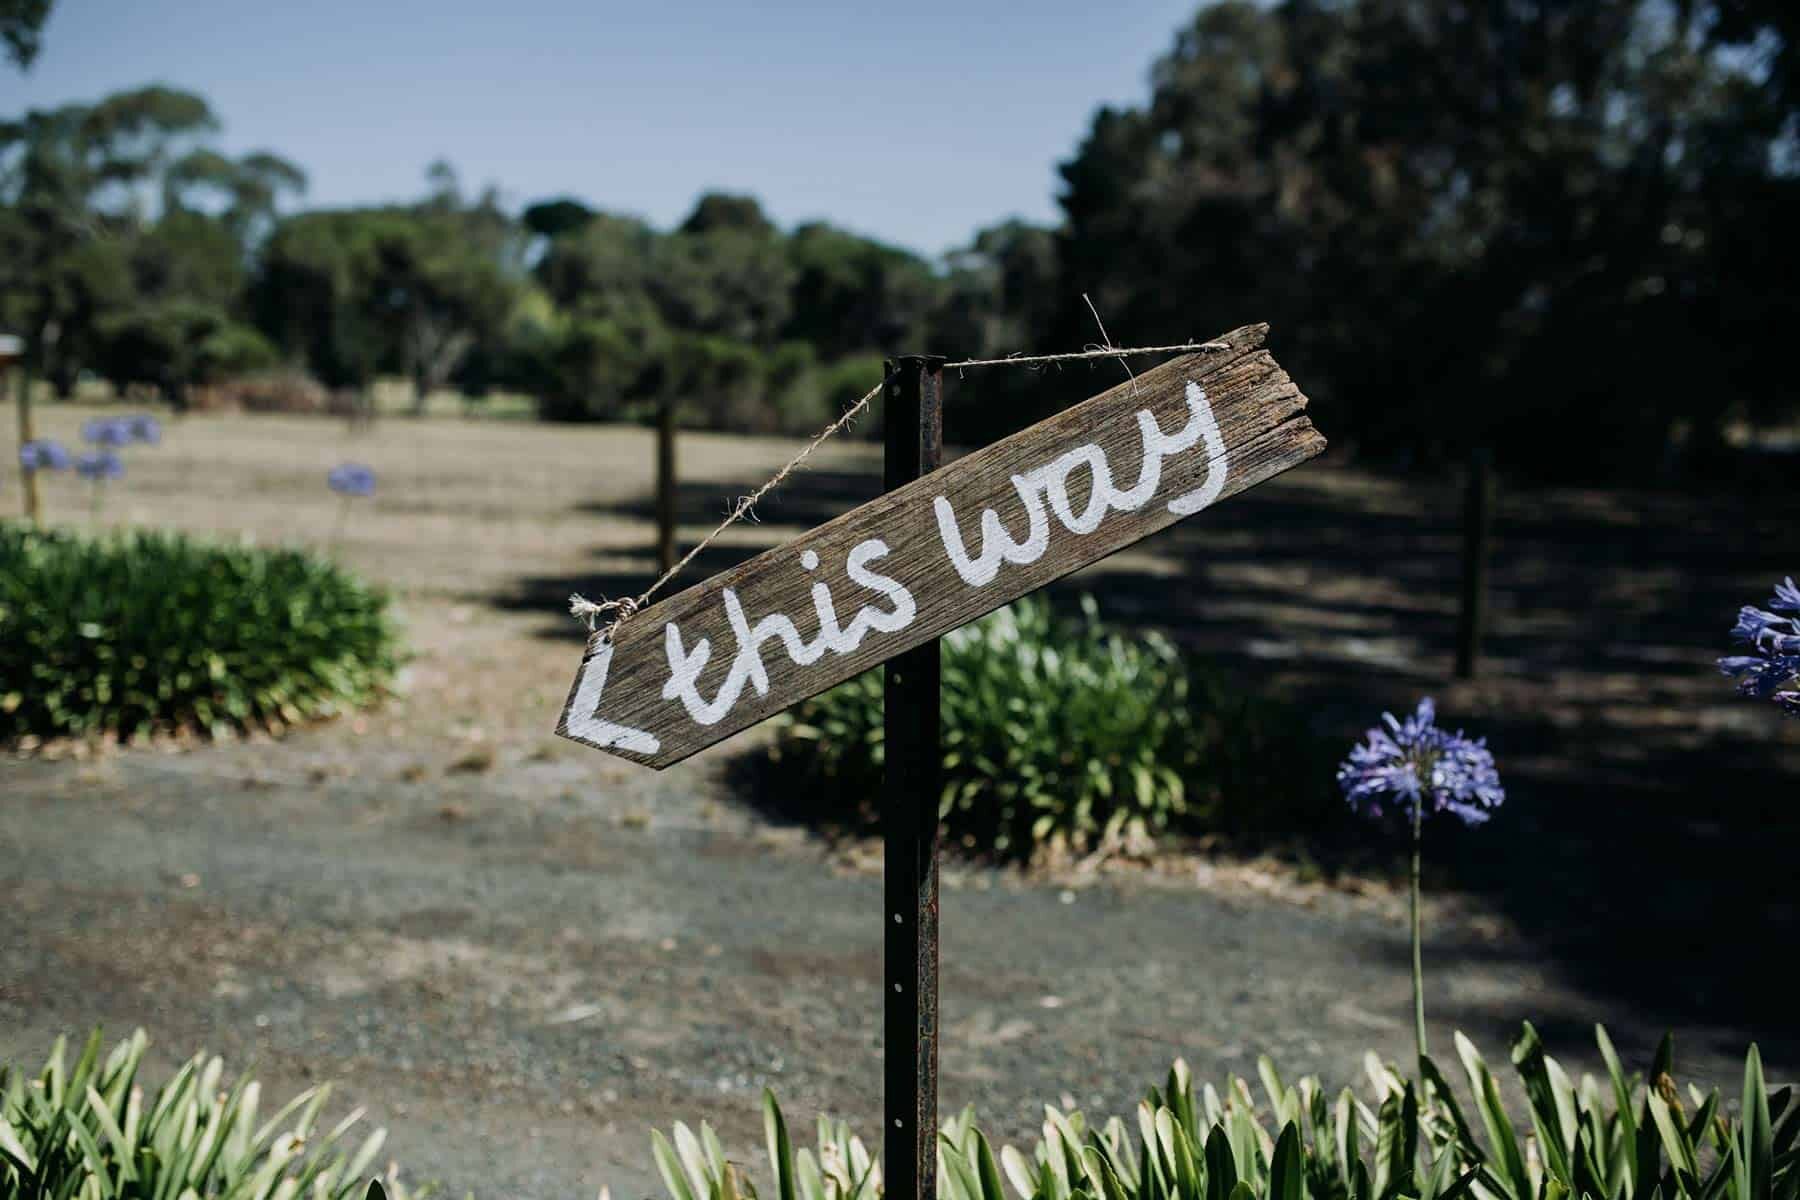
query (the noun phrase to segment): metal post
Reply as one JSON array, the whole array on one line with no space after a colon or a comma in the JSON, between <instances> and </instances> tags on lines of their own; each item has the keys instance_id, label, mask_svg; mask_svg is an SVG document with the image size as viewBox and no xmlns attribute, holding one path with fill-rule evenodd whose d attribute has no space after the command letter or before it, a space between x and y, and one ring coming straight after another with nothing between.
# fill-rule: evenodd
<instances>
[{"instance_id":1,"label":"metal post","mask_svg":"<svg viewBox=\"0 0 1800 1200\"><path fill-rule=\"evenodd\" d=\"M884 1184L888 1200L936 1200L938 1025L938 820L941 779L939 642L935 639L891 659L884 668L885 783L883 805L885 931L884 1002ZM905 356L890 364L885 396L884 490L892 490L938 468L942 458L941 357Z\"/></svg>"},{"instance_id":2,"label":"metal post","mask_svg":"<svg viewBox=\"0 0 1800 1200\"><path fill-rule=\"evenodd\" d=\"M1486 624L1488 550L1495 491L1490 454L1478 450L1471 457L1467 478L1464 504L1461 585L1455 668L1456 678L1473 679L1478 671L1480 646Z\"/></svg>"},{"instance_id":3,"label":"metal post","mask_svg":"<svg viewBox=\"0 0 1800 1200\"><path fill-rule=\"evenodd\" d=\"M675 529L676 525L675 502L676 449L675 400L666 397L659 406L657 432L656 505L658 572L666 572L675 564Z\"/></svg>"}]
</instances>

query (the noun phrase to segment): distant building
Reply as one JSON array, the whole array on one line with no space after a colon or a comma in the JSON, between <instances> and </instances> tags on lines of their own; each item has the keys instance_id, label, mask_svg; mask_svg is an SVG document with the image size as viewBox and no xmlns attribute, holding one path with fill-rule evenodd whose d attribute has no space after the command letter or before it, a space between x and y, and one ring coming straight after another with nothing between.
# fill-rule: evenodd
<instances>
[{"instance_id":1,"label":"distant building","mask_svg":"<svg viewBox=\"0 0 1800 1200\"><path fill-rule=\"evenodd\" d=\"M24 343L23 339L15 335L0 332L0 366L8 365L22 358L24 350Z\"/></svg>"}]
</instances>

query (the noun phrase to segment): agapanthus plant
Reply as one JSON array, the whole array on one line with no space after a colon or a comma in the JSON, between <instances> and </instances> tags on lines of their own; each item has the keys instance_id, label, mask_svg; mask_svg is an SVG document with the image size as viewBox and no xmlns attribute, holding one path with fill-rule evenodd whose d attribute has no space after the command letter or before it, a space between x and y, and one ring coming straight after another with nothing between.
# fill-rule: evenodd
<instances>
[{"instance_id":1,"label":"agapanthus plant","mask_svg":"<svg viewBox=\"0 0 1800 1200\"><path fill-rule=\"evenodd\" d=\"M104 486L108 481L120 478L124 475L124 463L112 449L82 454L76 461L75 470L79 476L90 481L92 492L90 519L97 524L100 515Z\"/></svg>"},{"instance_id":2,"label":"agapanthus plant","mask_svg":"<svg viewBox=\"0 0 1800 1200\"><path fill-rule=\"evenodd\" d=\"M335 548L340 539L346 524L351 503L354 499L371 497L375 491L376 481L373 469L363 464L345 463L332 469L327 476L328 487L342 498L329 545Z\"/></svg>"},{"instance_id":3,"label":"agapanthus plant","mask_svg":"<svg viewBox=\"0 0 1800 1200\"><path fill-rule=\"evenodd\" d=\"M348 497L367 497L372 495L375 489L375 476L372 469L362 464L344 463L334 468L328 473L327 482L332 491Z\"/></svg>"},{"instance_id":4,"label":"agapanthus plant","mask_svg":"<svg viewBox=\"0 0 1800 1200\"><path fill-rule=\"evenodd\" d=\"M1800 590L1791 576L1776 585L1767 610L1751 606L1743 606L1731 631L1732 638L1756 651L1752 654L1725 656L1717 661L1722 674L1736 678L1739 694L1752 698L1773 700L1788 716L1800 716Z\"/></svg>"},{"instance_id":5,"label":"agapanthus plant","mask_svg":"<svg viewBox=\"0 0 1800 1200\"><path fill-rule=\"evenodd\" d=\"M155 416L145 413L128 415L121 419L134 442L147 445L156 445L160 443L161 433L161 425Z\"/></svg>"},{"instance_id":6,"label":"agapanthus plant","mask_svg":"<svg viewBox=\"0 0 1800 1200\"><path fill-rule=\"evenodd\" d=\"M131 444L135 439L130 425L126 419L116 418L93 418L83 423L81 434L82 439L92 445L110 448L120 448Z\"/></svg>"},{"instance_id":7,"label":"agapanthus plant","mask_svg":"<svg viewBox=\"0 0 1800 1200\"><path fill-rule=\"evenodd\" d=\"M1382 726L1371 728L1338 769L1337 779L1352 810L1376 821L1408 821L1411 830L1410 913L1415 1034L1420 1059L1427 1053L1423 998L1420 906L1421 844L1425 817L1445 813L1472 827L1485 823L1506 798L1494 760L1483 739L1470 739L1460 730L1453 733L1436 725L1434 701L1427 696L1404 721L1384 712Z\"/></svg>"},{"instance_id":8,"label":"agapanthus plant","mask_svg":"<svg viewBox=\"0 0 1800 1200\"><path fill-rule=\"evenodd\" d=\"M65 470L71 465L71 459L66 449L57 441L46 439L36 439L23 444L20 449L20 461L22 469L28 472Z\"/></svg>"}]
</instances>

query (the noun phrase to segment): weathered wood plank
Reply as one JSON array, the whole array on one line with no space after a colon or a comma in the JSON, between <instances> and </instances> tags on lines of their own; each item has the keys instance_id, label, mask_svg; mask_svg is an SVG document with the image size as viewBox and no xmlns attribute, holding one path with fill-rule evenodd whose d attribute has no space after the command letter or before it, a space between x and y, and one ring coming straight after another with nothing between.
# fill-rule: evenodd
<instances>
[{"instance_id":1,"label":"weathered wood plank","mask_svg":"<svg viewBox=\"0 0 1800 1200\"><path fill-rule=\"evenodd\" d=\"M620 627L611 643L590 645L556 732L660 769L907 649L965 623L1321 453L1326 444L1305 415L1306 398L1262 346L1265 325L1224 335L1224 351L1180 357L894 491L641 612Z\"/></svg>"}]
</instances>

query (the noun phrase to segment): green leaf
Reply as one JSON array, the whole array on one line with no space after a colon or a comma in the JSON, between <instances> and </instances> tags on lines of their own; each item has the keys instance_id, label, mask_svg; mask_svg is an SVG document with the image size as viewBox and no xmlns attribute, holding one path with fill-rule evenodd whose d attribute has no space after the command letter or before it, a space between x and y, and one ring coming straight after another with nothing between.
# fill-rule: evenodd
<instances>
[{"instance_id":1,"label":"green leaf","mask_svg":"<svg viewBox=\"0 0 1800 1200\"><path fill-rule=\"evenodd\" d=\"M1613 1044L1603 1025L1595 1025L1595 1037L1613 1089L1616 1116L1619 1123L1619 1137L1624 1148L1635 1148L1638 1142L1638 1128L1633 1109L1632 1092ZM1634 1186L1637 1175L1637 1161L1634 1155L1626 1154L1622 1159L1625 1181L1628 1189Z\"/></svg>"},{"instance_id":2,"label":"green leaf","mask_svg":"<svg viewBox=\"0 0 1800 1200\"><path fill-rule=\"evenodd\" d=\"M1004 1200L1004 1189L1002 1185L1000 1172L988 1141L978 1129L973 1131L975 1150L975 1163L981 1186L980 1193L982 1200Z\"/></svg>"},{"instance_id":3,"label":"green leaf","mask_svg":"<svg viewBox=\"0 0 1800 1200\"><path fill-rule=\"evenodd\" d=\"M1673 1167L1692 1175L1697 1175L1698 1170L1692 1145L1688 1142L1685 1132L1676 1121L1668 1105L1661 1096L1652 1091L1648 1095L1648 1106L1665 1151Z\"/></svg>"},{"instance_id":4,"label":"green leaf","mask_svg":"<svg viewBox=\"0 0 1800 1200\"><path fill-rule=\"evenodd\" d=\"M763 1095L764 1119L767 1148L776 1179L777 1189L776 1200L796 1200L793 1152L786 1125L772 1090L765 1089ZM684 1197L676 1200L689 1200Z\"/></svg>"},{"instance_id":5,"label":"green leaf","mask_svg":"<svg viewBox=\"0 0 1800 1200\"><path fill-rule=\"evenodd\" d=\"M1457 1033L1454 1040L1459 1056L1463 1061L1495 1161L1499 1164L1510 1200L1534 1200L1535 1193L1511 1122L1506 1113L1497 1083L1476 1049L1462 1034Z\"/></svg>"},{"instance_id":6,"label":"green leaf","mask_svg":"<svg viewBox=\"0 0 1800 1200\"><path fill-rule=\"evenodd\" d=\"M1038 1189L1037 1178L1022 1154L1011 1145L1002 1146L1000 1157L1003 1170L1021 1200L1032 1200Z\"/></svg>"},{"instance_id":7,"label":"green leaf","mask_svg":"<svg viewBox=\"0 0 1800 1200\"><path fill-rule=\"evenodd\" d=\"M94 1113L104 1135L112 1146L118 1166L118 1181L120 1185L135 1181L136 1175L132 1162L132 1149L119 1125L100 1094L90 1083L85 1085L85 1095L89 1109Z\"/></svg>"},{"instance_id":8,"label":"green leaf","mask_svg":"<svg viewBox=\"0 0 1800 1200\"><path fill-rule=\"evenodd\" d=\"M1346 1087L1340 1095L1334 1107L1334 1133L1340 1178L1347 1191L1354 1192L1354 1170L1360 1159L1360 1149L1358 1125L1354 1094Z\"/></svg>"},{"instance_id":9,"label":"green leaf","mask_svg":"<svg viewBox=\"0 0 1800 1200\"><path fill-rule=\"evenodd\" d=\"M1222 1125L1215 1124L1208 1135L1205 1145L1206 1179L1206 1200L1234 1200L1237 1188L1242 1185L1228 1134Z\"/></svg>"},{"instance_id":10,"label":"green leaf","mask_svg":"<svg viewBox=\"0 0 1800 1200\"><path fill-rule=\"evenodd\" d=\"M678 1121L674 1126L674 1147L678 1159L696 1196L710 1197L717 1185L723 1182L711 1170L698 1139L686 1124Z\"/></svg>"},{"instance_id":11,"label":"green leaf","mask_svg":"<svg viewBox=\"0 0 1800 1200\"><path fill-rule=\"evenodd\" d=\"M652 1130L652 1153L659 1173L672 1200L708 1200L708 1198L695 1196L686 1178L685 1173L673 1148L660 1130Z\"/></svg>"},{"instance_id":12,"label":"green leaf","mask_svg":"<svg viewBox=\"0 0 1800 1200\"><path fill-rule=\"evenodd\" d=\"M1747 1054L1744 1071L1739 1156L1738 1200L1772 1200L1774 1176L1771 1122L1767 1091L1758 1047L1753 1042Z\"/></svg>"},{"instance_id":13,"label":"green leaf","mask_svg":"<svg viewBox=\"0 0 1800 1200\"><path fill-rule=\"evenodd\" d=\"M951 1138L940 1134L937 1145L938 1161L944 1169L939 1184L941 1200L981 1200L981 1188L974 1169ZM947 1189L949 1196L942 1196Z\"/></svg>"},{"instance_id":14,"label":"green leaf","mask_svg":"<svg viewBox=\"0 0 1800 1200\"><path fill-rule=\"evenodd\" d=\"M1305 1200L1304 1172L1302 1167L1298 1129L1294 1123L1290 1122L1283 1127L1277 1140L1271 1162L1268 1200Z\"/></svg>"}]
</instances>

